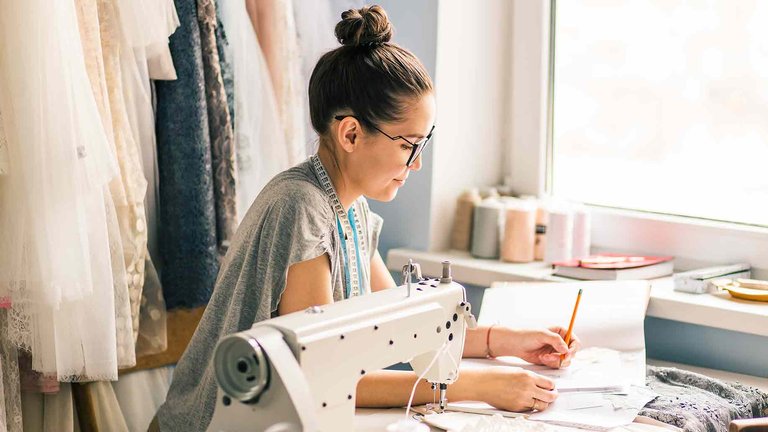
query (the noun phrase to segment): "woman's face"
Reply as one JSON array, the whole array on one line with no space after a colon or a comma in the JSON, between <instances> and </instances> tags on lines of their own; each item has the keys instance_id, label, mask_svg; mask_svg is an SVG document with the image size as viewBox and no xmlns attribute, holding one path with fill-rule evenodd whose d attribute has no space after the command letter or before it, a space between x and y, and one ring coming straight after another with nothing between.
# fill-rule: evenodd
<instances>
[{"instance_id":1,"label":"woman's face","mask_svg":"<svg viewBox=\"0 0 768 432\"><path fill-rule=\"evenodd\" d=\"M372 129L362 136L359 148L350 155L351 179L363 195L374 200L387 202L393 200L399 189L404 185L412 171L420 171L422 163L421 155L415 159L410 167L405 166L412 152L412 146L402 138L394 141L379 131ZM410 142L418 142L431 132L435 119L435 102L433 94L428 94L415 101L404 113L402 121L394 123L383 123L376 126L391 137L403 136Z\"/></svg>"}]
</instances>

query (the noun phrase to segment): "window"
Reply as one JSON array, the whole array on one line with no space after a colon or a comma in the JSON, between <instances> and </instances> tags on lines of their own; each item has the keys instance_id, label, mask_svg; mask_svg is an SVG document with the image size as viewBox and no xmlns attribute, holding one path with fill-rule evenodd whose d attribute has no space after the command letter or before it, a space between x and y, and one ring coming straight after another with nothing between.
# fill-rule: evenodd
<instances>
[{"instance_id":1,"label":"window","mask_svg":"<svg viewBox=\"0 0 768 432\"><path fill-rule=\"evenodd\" d=\"M729 11L724 0L695 2L707 8L699 10L683 2L667 2L562 0L555 5L553 1L512 1L511 73L508 142L505 173L514 192L536 195L554 191L558 195L593 204L592 241L593 249L674 255L678 270L732 262L749 262L753 267L753 277L768 279L768 202L766 158L766 104L767 67L758 64L768 58L759 22L768 22L765 4L755 2L730 3ZM569 81L574 94L581 95L587 87L621 89L615 81L632 78L647 89L651 83L667 84L669 94L657 89L647 95L633 91L635 100L653 97L667 109L653 121L641 119L642 103L616 102L611 94L599 91L582 97L590 100L569 111L563 88ZM675 51L668 47L673 36L689 42L695 39L694 31L712 33L707 39L715 55L705 48L698 49L699 71L720 65L724 77L732 77L728 86L714 86L715 80L701 72L697 82L682 72L691 68L688 46L678 41ZM702 125L731 133L729 139L698 133L692 115L668 108L695 96L701 100L699 105L688 103L694 113L711 110ZM618 165L578 164L573 159L590 156L631 167L649 162L637 177L628 176ZM636 64L635 57L649 58L642 78L620 75L622 64ZM642 33L656 51L635 53L629 35ZM616 111L607 113L613 124L589 112L590 104L606 104ZM587 50L580 32L605 41L600 49ZM637 155L646 145L656 149L661 141L670 155ZM592 139L562 141L569 129ZM565 42L557 28L570 26L575 35ZM753 109L722 113L731 104L747 104ZM682 81L682 89L661 79L661 72ZM688 140L678 139L682 123L694 134ZM566 60L570 42L572 67L567 70L556 62ZM572 9L585 16L579 19L563 17ZM684 177L686 171L701 181L696 182ZM598 56L594 59L578 66L578 60ZM727 25L739 27L731 32L721 29ZM708 19L705 27L692 21ZM724 34L737 40L726 43ZM632 119L629 108L639 110ZM725 156L713 162L719 151ZM741 19L741 26L730 21ZM715 145L726 146L728 153Z\"/></svg>"},{"instance_id":2,"label":"window","mask_svg":"<svg viewBox=\"0 0 768 432\"><path fill-rule=\"evenodd\" d=\"M768 25L768 2L756 0L735 3L724 0L682 2L568 0L555 3L551 143L551 192L556 196L602 206L768 226Z\"/></svg>"}]
</instances>

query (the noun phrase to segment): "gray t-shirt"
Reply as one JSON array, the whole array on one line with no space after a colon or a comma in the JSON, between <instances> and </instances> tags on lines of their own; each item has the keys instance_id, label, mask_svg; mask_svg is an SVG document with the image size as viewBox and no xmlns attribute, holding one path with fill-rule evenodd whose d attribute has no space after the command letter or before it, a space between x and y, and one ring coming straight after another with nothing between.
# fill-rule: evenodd
<instances>
[{"instance_id":1,"label":"gray t-shirt","mask_svg":"<svg viewBox=\"0 0 768 432\"><path fill-rule=\"evenodd\" d=\"M249 209L234 238L220 270L212 296L196 331L174 372L173 379L166 401L160 408L157 415L161 431L205 431L214 412L217 388L212 360L216 343L223 336L250 328L253 323L276 316L280 298L285 288L287 272L290 265L328 254L330 259L334 301L343 300L345 290L344 263L334 210L329 197L323 189L310 159L278 175L267 184ZM383 219L371 212L365 199L361 197L353 205L364 233L359 250L369 256L361 256L361 291L370 292L370 259L377 246Z\"/></svg>"}]
</instances>

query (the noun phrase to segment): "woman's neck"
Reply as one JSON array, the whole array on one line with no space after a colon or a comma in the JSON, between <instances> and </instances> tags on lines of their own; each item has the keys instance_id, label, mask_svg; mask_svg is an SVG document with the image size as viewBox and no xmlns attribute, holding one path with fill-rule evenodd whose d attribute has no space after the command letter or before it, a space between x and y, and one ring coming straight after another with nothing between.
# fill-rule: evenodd
<instances>
[{"instance_id":1,"label":"woman's neck","mask_svg":"<svg viewBox=\"0 0 768 432\"><path fill-rule=\"evenodd\" d=\"M343 174L333 155L326 146L320 143L318 150L318 155L323 166L328 174L341 203L346 213L360 194L355 192L349 187L349 183Z\"/></svg>"}]
</instances>

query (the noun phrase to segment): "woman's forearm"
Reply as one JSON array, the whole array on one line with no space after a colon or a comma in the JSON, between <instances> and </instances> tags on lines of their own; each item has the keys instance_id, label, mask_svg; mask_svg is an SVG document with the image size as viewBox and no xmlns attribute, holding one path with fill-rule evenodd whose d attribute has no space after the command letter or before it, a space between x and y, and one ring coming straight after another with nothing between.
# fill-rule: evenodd
<instances>
[{"instance_id":1,"label":"woman's forearm","mask_svg":"<svg viewBox=\"0 0 768 432\"><path fill-rule=\"evenodd\" d=\"M414 384L418 376L413 371L402 371L383 370L370 373L358 382L356 403L357 407L377 408L386 407L401 407L407 405ZM470 400L477 400L476 386L471 385L477 381L472 377L478 373L473 370L462 370L458 380L447 388L447 397L449 401ZM420 380L416 388L412 405L423 405L437 400L439 393L434 393L429 383L424 380Z\"/></svg>"},{"instance_id":2,"label":"woman's forearm","mask_svg":"<svg viewBox=\"0 0 768 432\"><path fill-rule=\"evenodd\" d=\"M503 326L496 325L492 326L480 326L474 329L467 329L463 357L468 358L484 358L488 356L519 356L519 351L516 346L520 336L520 331L517 329L513 329Z\"/></svg>"}]
</instances>

